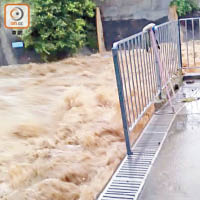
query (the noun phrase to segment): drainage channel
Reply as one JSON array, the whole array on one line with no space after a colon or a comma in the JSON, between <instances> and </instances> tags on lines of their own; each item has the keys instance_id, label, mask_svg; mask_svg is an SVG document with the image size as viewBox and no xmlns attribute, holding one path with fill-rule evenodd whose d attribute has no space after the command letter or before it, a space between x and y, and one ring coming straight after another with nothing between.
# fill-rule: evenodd
<instances>
[{"instance_id":1,"label":"drainage channel","mask_svg":"<svg viewBox=\"0 0 200 200\"><path fill-rule=\"evenodd\" d=\"M141 192L144 185L145 181L158 154L163 144L169 130L175 118L176 114L170 114L170 112L166 113L166 112L171 110L170 106L167 103L159 112L159 114L154 114L152 118L146 127L143 131L141 135L132 149L134 155L126 156L113 176L103 191L96 200L136 200ZM182 108L183 104L176 102L176 96L173 100L174 105L177 112Z\"/></svg>"},{"instance_id":2,"label":"drainage channel","mask_svg":"<svg viewBox=\"0 0 200 200\"><path fill-rule=\"evenodd\" d=\"M129 156L126 156L110 181L104 190L97 199L99 200L133 200L137 199L137 198L140 193L142 189L148 174L160 150L169 129L170 128L174 118L173 114L169 115L154 115L136 143L133 148L133 155Z\"/></svg>"}]
</instances>

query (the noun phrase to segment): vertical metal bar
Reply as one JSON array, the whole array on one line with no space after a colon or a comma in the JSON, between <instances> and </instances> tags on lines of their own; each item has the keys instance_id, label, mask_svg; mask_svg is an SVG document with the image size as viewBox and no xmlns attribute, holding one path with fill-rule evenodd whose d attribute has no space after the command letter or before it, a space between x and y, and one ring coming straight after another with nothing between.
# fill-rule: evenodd
<instances>
[{"instance_id":1,"label":"vertical metal bar","mask_svg":"<svg viewBox=\"0 0 200 200\"><path fill-rule=\"evenodd\" d=\"M140 82L142 90L141 92L143 101L143 109L145 108L147 103L145 102L147 102L146 97L146 87L144 82L145 78L143 70L144 70L143 61L142 55L141 50L142 52L141 41L141 36L137 37L138 41L137 39L138 42L139 52L140 61L139 63L141 75L140 78Z\"/></svg>"},{"instance_id":2,"label":"vertical metal bar","mask_svg":"<svg viewBox=\"0 0 200 200\"><path fill-rule=\"evenodd\" d=\"M178 21L176 22L174 22L173 26L174 34L172 35L172 39L175 34L177 36L175 37L174 37L173 41L174 47L174 51L172 57L173 55L173 73L174 73L176 72L178 67L179 67L177 62L178 52L178 45L177 47L178 39L178 28L177 30L178 25Z\"/></svg>"},{"instance_id":3,"label":"vertical metal bar","mask_svg":"<svg viewBox=\"0 0 200 200\"><path fill-rule=\"evenodd\" d=\"M175 37L175 41L173 42L175 42L174 47L175 48L174 53L174 73L177 73L178 69L179 69L183 68L180 66L179 59L179 48L181 48L179 45L179 29L178 24L179 22L177 21L174 25L174 35L177 35L177 37Z\"/></svg>"},{"instance_id":4,"label":"vertical metal bar","mask_svg":"<svg viewBox=\"0 0 200 200\"><path fill-rule=\"evenodd\" d=\"M153 91L152 86L152 80L151 78L153 74L151 72L151 64L152 63L148 62L147 55L147 53L144 49L143 52L145 62L146 74L147 78L146 80L146 84L149 90L148 91L149 96L148 103L149 104L152 99L152 89ZM145 40L147 38L146 35L148 33L144 33L143 36L144 38L145 36ZM149 84L149 88L148 86Z\"/></svg>"},{"instance_id":5,"label":"vertical metal bar","mask_svg":"<svg viewBox=\"0 0 200 200\"><path fill-rule=\"evenodd\" d=\"M161 43L160 41L160 52L159 50L160 56L165 63L166 57L164 51L165 43L163 35L163 31L161 30L163 30L163 26L159 28L158 31Z\"/></svg>"},{"instance_id":6,"label":"vertical metal bar","mask_svg":"<svg viewBox=\"0 0 200 200\"><path fill-rule=\"evenodd\" d=\"M122 67L121 65L122 69L123 82L124 84L125 95L126 99L125 97L127 110L128 114L127 112L128 116L128 123L131 124L131 118L130 114L129 101L128 96L126 83L125 70L124 64L123 62L122 49L121 45L119 45L119 49L121 61Z\"/></svg>"},{"instance_id":7,"label":"vertical metal bar","mask_svg":"<svg viewBox=\"0 0 200 200\"><path fill-rule=\"evenodd\" d=\"M199 41L200 39L200 17L198 21L199 25Z\"/></svg>"},{"instance_id":8,"label":"vertical metal bar","mask_svg":"<svg viewBox=\"0 0 200 200\"><path fill-rule=\"evenodd\" d=\"M164 64L165 62L165 66L163 70L163 75L161 75L161 78L163 82L163 87L165 82L164 80L166 80L167 74L167 70L165 70L169 68L169 62L168 47L169 42L168 39L168 29L167 25L164 25L163 30L163 35L165 42L165 52L164 54L165 60Z\"/></svg>"},{"instance_id":9,"label":"vertical metal bar","mask_svg":"<svg viewBox=\"0 0 200 200\"><path fill-rule=\"evenodd\" d=\"M121 74L119 66L118 51L117 47L112 49L113 57L113 58L115 69L116 78L118 89L119 98L121 110L122 118L123 125L125 138L126 143L127 153L128 155L132 155L132 153L130 143L129 133L127 121L127 116L125 106L125 102L123 90L123 86Z\"/></svg>"},{"instance_id":10,"label":"vertical metal bar","mask_svg":"<svg viewBox=\"0 0 200 200\"><path fill-rule=\"evenodd\" d=\"M182 69L182 49L181 34L181 27L180 20L178 20L178 41L177 45L178 51L178 57L179 69Z\"/></svg>"},{"instance_id":11,"label":"vertical metal bar","mask_svg":"<svg viewBox=\"0 0 200 200\"><path fill-rule=\"evenodd\" d=\"M177 54L176 47L177 44L176 41L177 36L176 38L177 34L176 29L175 29L177 24L175 23L177 22L172 22L172 30L173 30L171 34L172 44L173 44L172 47L173 49L171 53L172 65L172 73L176 72L175 71L176 66L176 62L175 58Z\"/></svg>"},{"instance_id":12,"label":"vertical metal bar","mask_svg":"<svg viewBox=\"0 0 200 200\"><path fill-rule=\"evenodd\" d=\"M162 30L162 34L164 42L163 53L163 57L165 65L165 69L164 70L163 75L166 79L166 67L168 67L167 64L167 41L166 32L166 28L165 27L167 26L164 25Z\"/></svg>"},{"instance_id":13,"label":"vertical metal bar","mask_svg":"<svg viewBox=\"0 0 200 200\"><path fill-rule=\"evenodd\" d=\"M162 95L161 97L162 91L162 85L161 81L160 72L158 61L156 57L155 56L156 65L156 69L157 77L158 81L157 79L158 84L159 96L160 99L162 99Z\"/></svg>"},{"instance_id":14,"label":"vertical metal bar","mask_svg":"<svg viewBox=\"0 0 200 200\"><path fill-rule=\"evenodd\" d=\"M172 77L171 76L171 67L172 69L171 62L171 55L172 47L171 34L170 36L172 29L171 31L171 27L168 23L167 25L166 28L167 26L168 41L168 66L166 72L167 74L167 70L169 72L169 76L166 75L166 81L168 81L168 78Z\"/></svg>"},{"instance_id":15,"label":"vertical metal bar","mask_svg":"<svg viewBox=\"0 0 200 200\"><path fill-rule=\"evenodd\" d=\"M170 45L171 45L170 41L169 28L167 24L166 27L167 31L166 29L167 39L167 64L165 68L165 72L166 76L165 77L165 81L168 81L168 79L171 75L170 64Z\"/></svg>"},{"instance_id":16,"label":"vertical metal bar","mask_svg":"<svg viewBox=\"0 0 200 200\"><path fill-rule=\"evenodd\" d=\"M132 112L131 116L133 116L133 121L132 120L130 126L132 126L133 123L135 121L134 116L133 102L132 99L131 85L130 78L129 67L127 57L127 55L126 50L127 52L126 47L126 43L124 43L125 58L126 66L127 70L128 84L129 88L130 100L131 104ZM130 118L132 119L132 117Z\"/></svg>"},{"instance_id":17,"label":"vertical metal bar","mask_svg":"<svg viewBox=\"0 0 200 200\"><path fill-rule=\"evenodd\" d=\"M153 74L154 88L154 92L157 93L158 89L157 85L158 87L158 81L156 73L156 63L154 54L153 49L152 47L149 53L150 54L149 57L149 62L151 63L152 71L153 69Z\"/></svg>"},{"instance_id":18,"label":"vertical metal bar","mask_svg":"<svg viewBox=\"0 0 200 200\"><path fill-rule=\"evenodd\" d=\"M130 63L131 73L132 83L134 94L135 109L134 116L135 121L139 115L138 112L137 104L136 97L136 89L134 81L133 72L133 66L132 61L131 57L132 59L130 49L130 44L131 40L130 42L129 40L128 45L129 59ZM132 48L133 50L133 45ZM136 112L136 116L135 114Z\"/></svg>"},{"instance_id":19,"label":"vertical metal bar","mask_svg":"<svg viewBox=\"0 0 200 200\"><path fill-rule=\"evenodd\" d=\"M137 96L139 107L139 113L141 113L142 112L141 103L139 95L139 87L138 84L139 86L138 81L137 69L136 58L135 60L136 56L134 51L136 51L137 54L136 48L135 50L133 40L132 41L133 51L133 55L134 69L136 82L137 90ZM134 41L135 43L135 38Z\"/></svg>"},{"instance_id":20,"label":"vertical metal bar","mask_svg":"<svg viewBox=\"0 0 200 200\"><path fill-rule=\"evenodd\" d=\"M166 45L167 43L166 48L167 54L166 52L167 56L166 65L164 70L165 74L164 81L166 81L168 77L167 71L168 72L170 73L170 61L169 56L170 58L169 53L169 47L170 49L169 44L169 29L167 25L165 26L166 28L166 41L167 41Z\"/></svg>"},{"instance_id":21,"label":"vertical metal bar","mask_svg":"<svg viewBox=\"0 0 200 200\"><path fill-rule=\"evenodd\" d=\"M141 66L139 62L138 45L139 47L138 37L136 37L135 39L137 50L136 48L137 60L137 64L136 62L138 69L138 73L139 81L140 89L140 93L141 97L140 95L141 98L140 99L142 103L142 112L145 106L143 96L143 92L142 94L143 89L141 83Z\"/></svg>"},{"instance_id":22,"label":"vertical metal bar","mask_svg":"<svg viewBox=\"0 0 200 200\"><path fill-rule=\"evenodd\" d=\"M187 65L188 63L187 67L189 67L189 59L188 46L188 30L187 32L188 26L187 19L185 20L185 24L186 38L186 42L187 56Z\"/></svg>"},{"instance_id":23,"label":"vertical metal bar","mask_svg":"<svg viewBox=\"0 0 200 200\"><path fill-rule=\"evenodd\" d=\"M146 59L147 67L148 76L150 83L149 87L150 89L150 101L152 101L153 97L154 88L153 79L153 75L154 77L152 69L152 64L149 60L149 55L146 51L146 55L145 53L146 57Z\"/></svg>"},{"instance_id":24,"label":"vertical metal bar","mask_svg":"<svg viewBox=\"0 0 200 200\"><path fill-rule=\"evenodd\" d=\"M141 55L141 57L143 62L142 61L143 65L142 63L143 72L143 76L144 92L145 96L146 94L145 99L146 101L145 106L147 106L149 102L149 92L148 88L149 84L147 80L148 80L148 74L146 68L145 58L144 53L144 44L143 46L144 42L143 43L144 39L144 32L140 38L141 52L142 57Z\"/></svg>"},{"instance_id":25,"label":"vertical metal bar","mask_svg":"<svg viewBox=\"0 0 200 200\"><path fill-rule=\"evenodd\" d=\"M177 37L176 40L177 47L176 49L177 53L176 58L176 71L178 71L178 69L182 69L183 65L182 67L182 43L184 38L182 37L184 37L183 34L181 24L180 25L180 29L181 30L179 30L179 26L178 24L180 23L178 20L177 24L176 31L179 36L179 32L180 31L180 37L181 38ZM179 64L179 59L180 59L180 63ZM180 41L180 46L179 44ZM180 55L180 58L179 57Z\"/></svg>"},{"instance_id":26,"label":"vertical metal bar","mask_svg":"<svg viewBox=\"0 0 200 200\"><path fill-rule=\"evenodd\" d=\"M157 86L159 91L159 96L160 100L162 97L161 93L162 95L162 84L161 80L160 71L158 60L156 55L154 52L156 67L157 81L158 86L157 84ZM151 45L153 46L152 40L151 42L152 44Z\"/></svg>"},{"instance_id":27,"label":"vertical metal bar","mask_svg":"<svg viewBox=\"0 0 200 200\"><path fill-rule=\"evenodd\" d=\"M148 56L148 59L150 63L150 70L151 68L150 72L151 74L150 76L152 84L152 91L151 102L155 96L155 95L157 92L157 82L155 68L155 63L152 59L152 52L150 52Z\"/></svg>"},{"instance_id":28,"label":"vertical metal bar","mask_svg":"<svg viewBox=\"0 0 200 200\"><path fill-rule=\"evenodd\" d=\"M169 28L168 30L170 30L169 33L170 38L169 43L171 44L170 47L170 52L169 56L170 56L169 58L170 62L170 66L171 76L168 78L171 78L173 74L174 64L174 52L175 54L174 50L175 52L174 45L174 38L175 34L174 29L173 22L170 22L169 26L168 24Z\"/></svg>"},{"instance_id":29,"label":"vertical metal bar","mask_svg":"<svg viewBox=\"0 0 200 200\"><path fill-rule=\"evenodd\" d=\"M176 63L175 57L177 54L176 50L176 46L177 42L176 44L177 33L175 27L176 29L175 25L176 25L175 23L177 22L171 22L172 30L171 34L172 46L171 58L172 66L172 75L175 71Z\"/></svg>"},{"instance_id":30,"label":"vertical metal bar","mask_svg":"<svg viewBox=\"0 0 200 200\"><path fill-rule=\"evenodd\" d=\"M194 28L194 19L192 19L192 28L193 42L193 54L194 58L193 56L194 60L194 67L196 65L195 56L195 46L194 39L195 41Z\"/></svg>"}]
</instances>

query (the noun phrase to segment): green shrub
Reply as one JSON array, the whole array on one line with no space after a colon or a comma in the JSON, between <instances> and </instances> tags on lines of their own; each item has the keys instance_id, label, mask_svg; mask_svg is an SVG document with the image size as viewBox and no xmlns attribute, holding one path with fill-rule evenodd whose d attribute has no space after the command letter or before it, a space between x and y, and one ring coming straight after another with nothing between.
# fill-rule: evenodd
<instances>
[{"instance_id":1,"label":"green shrub","mask_svg":"<svg viewBox=\"0 0 200 200\"><path fill-rule=\"evenodd\" d=\"M92 20L90 24L89 22L87 25L87 32L86 43L87 47L89 47L93 52L97 51L98 48L97 37L96 29L95 20Z\"/></svg>"},{"instance_id":2,"label":"green shrub","mask_svg":"<svg viewBox=\"0 0 200 200\"><path fill-rule=\"evenodd\" d=\"M186 14L198 9L198 7L196 3L192 0L173 0L172 2L171 0L170 6L176 5L177 6L177 10L178 16L182 16L186 15Z\"/></svg>"},{"instance_id":3,"label":"green shrub","mask_svg":"<svg viewBox=\"0 0 200 200\"><path fill-rule=\"evenodd\" d=\"M55 59L57 55L64 52L70 54L74 53L83 46L88 44L88 40L87 33L91 31L92 24L90 23L90 19L94 17L95 13L94 11L95 5L91 0L32 0L31 5L34 11L32 19L32 23L30 28L24 32L22 38L25 43L25 47L31 47L35 49L41 56L45 61Z\"/></svg>"}]
</instances>

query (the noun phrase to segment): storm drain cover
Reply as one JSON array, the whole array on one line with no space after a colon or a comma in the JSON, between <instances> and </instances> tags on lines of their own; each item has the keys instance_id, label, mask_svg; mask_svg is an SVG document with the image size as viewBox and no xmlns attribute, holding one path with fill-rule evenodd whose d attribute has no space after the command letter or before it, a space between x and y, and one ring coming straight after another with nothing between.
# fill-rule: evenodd
<instances>
[{"instance_id":1,"label":"storm drain cover","mask_svg":"<svg viewBox=\"0 0 200 200\"><path fill-rule=\"evenodd\" d=\"M134 154L130 156L126 156L108 184L98 198L98 200L136 200L142 189L149 172L160 150L169 129L173 121L174 115L164 115L162 116L158 115L154 115L149 123L134 146L132 150Z\"/></svg>"}]
</instances>

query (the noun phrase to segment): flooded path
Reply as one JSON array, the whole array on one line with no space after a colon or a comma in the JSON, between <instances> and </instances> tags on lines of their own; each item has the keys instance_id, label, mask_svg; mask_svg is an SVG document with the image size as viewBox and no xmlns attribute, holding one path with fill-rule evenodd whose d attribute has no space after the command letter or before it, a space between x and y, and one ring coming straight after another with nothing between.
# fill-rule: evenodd
<instances>
[{"instance_id":1,"label":"flooded path","mask_svg":"<svg viewBox=\"0 0 200 200\"><path fill-rule=\"evenodd\" d=\"M200 189L199 191L200 181L199 183L200 177L200 119L200 100L195 100L197 101L186 102L182 110L178 114L174 122L157 159L151 170L139 199L142 200L156 200L154 199L163 200L198 200L200 195ZM200 98L200 82L195 80L195 83L190 85L185 83L180 92L184 95L182 96Z\"/></svg>"}]
</instances>

